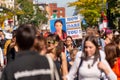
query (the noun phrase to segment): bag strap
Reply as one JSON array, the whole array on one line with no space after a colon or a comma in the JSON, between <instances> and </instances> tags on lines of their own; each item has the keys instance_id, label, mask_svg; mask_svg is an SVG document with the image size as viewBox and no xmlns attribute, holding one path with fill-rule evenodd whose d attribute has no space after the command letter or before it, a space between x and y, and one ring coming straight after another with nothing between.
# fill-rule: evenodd
<instances>
[{"instance_id":1,"label":"bag strap","mask_svg":"<svg viewBox=\"0 0 120 80\"><path fill-rule=\"evenodd\" d=\"M46 56L48 60L50 66L51 74L51 80L60 80L57 70L57 69L54 63L53 64L53 60L48 56Z\"/></svg>"},{"instance_id":2,"label":"bag strap","mask_svg":"<svg viewBox=\"0 0 120 80\"><path fill-rule=\"evenodd\" d=\"M101 74L100 75L100 80L104 80L104 78L102 74L103 72L104 71L100 70ZM101 61L101 56L99 56L99 61Z\"/></svg>"},{"instance_id":3,"label":"bag strap","mask_svg":"<svg viewBox=\"0 0 120 80\"><path fill-rule=\"evenodd\" d=\"M80 56L81 59L77 70L77 76L79 76L79 70L82 64L83 60Z\"/></svg>"}]
</instances>

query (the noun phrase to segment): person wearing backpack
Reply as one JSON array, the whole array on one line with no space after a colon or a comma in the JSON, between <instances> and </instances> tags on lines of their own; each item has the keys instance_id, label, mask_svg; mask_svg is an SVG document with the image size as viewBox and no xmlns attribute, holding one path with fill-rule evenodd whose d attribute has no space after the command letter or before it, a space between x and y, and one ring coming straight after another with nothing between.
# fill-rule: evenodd
<instances>
[{"instance_id":1,"label":"person wearing backpack","mask_svg":"<svg viewBox=\"0 0 120 80\"><path fill-rule=\"evenodd\" d=\"M99 39L95 36L87 36L84 41L84 46L83 51L82 51L78 53L77 52L77 56L74 63L69 72L68 75L66 75L67 80L75 80L73 79L77 76L76 75L78 76L78 80L99 80L103 78L102 73L106 74L105 75L106 78L107 76L108 80L117 80L117 78L115 74L112 70L110 66L106 60L105 58L101 57L101 53L99 49L98 40Z\"/></svg>"}]
</instances>

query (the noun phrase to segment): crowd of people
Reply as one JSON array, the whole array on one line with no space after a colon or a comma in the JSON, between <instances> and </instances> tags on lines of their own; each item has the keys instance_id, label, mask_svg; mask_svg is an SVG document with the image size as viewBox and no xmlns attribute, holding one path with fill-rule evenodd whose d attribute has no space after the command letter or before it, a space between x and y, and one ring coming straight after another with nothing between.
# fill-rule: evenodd
<instances>
[{"instance_id":1,"label":"crowd of people","mask_svg":"<svg viewBox=\"0 0 120 80\"><path fill-rule=\"evenodd\" d=\"M62 33L59 31L59 27L61 28L63 23L59 21L59 20L55 22L56 29L57 29L55 33L48 32L44 34L42 34L38 31L34 25L30 24L26 24L20 25L17 29L12 32L12 39L6 39L4 34L2 30L0 30L0 64L1 76L1 80L120 80L120 34L116 35L114 35L113 31L109 29L105 29L107 30L101 36L101 32L97 29L89 27L86 30L86 35L81 39L79 39L73 40L72 37ZM61 34L57 33L60 32Z\"/></svg>"}]
</instances>

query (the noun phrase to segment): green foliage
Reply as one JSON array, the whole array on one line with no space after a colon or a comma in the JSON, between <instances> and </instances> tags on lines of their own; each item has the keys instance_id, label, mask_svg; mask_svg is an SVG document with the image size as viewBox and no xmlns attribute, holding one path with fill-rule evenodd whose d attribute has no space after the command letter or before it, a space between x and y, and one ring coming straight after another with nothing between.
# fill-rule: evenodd
<instances>
[{"instance_id":1,"label":"green foliage","mask_svg":"<svg viewBox=\"0 0 120 80\"><path fill-rule=\"evenodd\" d=\"M19 3L19 6L18 7L22 9L20 10L16 9L16 13L18 13L15 15L18 15L18 19L20 22L19 21L20 25L22 23L31 22L30 21L33 16L34 10L33 11L33 6L32 2L30 2L27 0L17 0L16 4L17 2L17 6ZM17 12L17 10L18 10L18 11ZM24 22L22 22L22 21L23 21Z\"/></svg>"},{"instance_id":2,"label":"green foliage","mask_svg":"<svg viewBox=\"0 0 120 80\"><path fill-rule=\"evenodd\" d=\"M70 3L69 2L69 6L76 6L76 11L78 11L78 14L82 14L85 18L88 24L91 25L91 26L96 24L98 20L98 17L99 19L101 15L101 11L107 12L105 11L106 9L105 10L106 0L78 0L78 1Z\"/></svg>"},{"instance_id":3,"label":"green foliage","mask_svg":"<svg viewBox=\"0 0 120 80\"><path fill-rule=\"evenodd\" d=\"M33 10L33 6L34 6L30 0L17 0L17 4L21 4L20 5L19 7L23 10L21 12L22 14L18 14L19 21L20 25L22 23L32 23L37 26L41 25L39 24L47 23L48 18L47 20L46 16L46 12L45 11L41 11L36 4L36 9L37 13L35 15L35 10ZM20 11L18 12L20 13Z\"/></svg>"},{"instance_id":4,"label":"green foliage","mask_svg":"<svg viewBox=\"0 0 120 80\"><path fill-rule=\"evenodd\" d=\"M109 23L112 23L111 26L113 29L116 29L118 26L117 22L118 23L117 17L120 17L120 0L108 0L108 7L110 11L110 20L111 22Z\"/></svg>"},{"instance_id":5,"label":"green foliage","mask_svg":"<svg viewBox=\"0 0 120 80\"><path fill-rule=\"evenodd\" d=\"M3 10L4 11L0 12L0 23L4 22L6 18L7 19L11 19L13 16L14 15L12 11L11 10L4 7L3 6Z\"/></svg>"},{"instance_id":6,"label":"green foliage","mask_svg":"<svg viewBox=\"0 0 120 80\"><path fill-rule=\"evenodd\" d=\"M37 13L35 14L33 20L30 22L37 26L39 26L43 24L46 24L48 22L48 18L46 16L47 12L45 11L40 10L36 5L36 7Z\"/></svg>"}]
</instances>

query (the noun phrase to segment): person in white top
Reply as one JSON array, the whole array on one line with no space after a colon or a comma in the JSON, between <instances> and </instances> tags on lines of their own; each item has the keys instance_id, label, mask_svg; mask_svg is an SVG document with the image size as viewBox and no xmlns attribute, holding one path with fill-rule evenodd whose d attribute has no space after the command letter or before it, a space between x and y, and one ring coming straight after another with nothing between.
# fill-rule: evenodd
<instances>
[{"instance_id":1,"label":"person in white top","mask_svg":"<svg viewBox=\"0 0 120 80\"><path fill-rule=\"evenodd\" d=\"M117 77L116 76L110 67L108 63L103 56L99 55L101 54L101 51L99 51L99 47L97 38L94 36L88 36L85 38L84 45L85 46L83 50L83 51L78 53L74 63L73 64L73 65L70 70L67 76L66 75L67 80L75 80L73 79L77 76L75 75L78 75L78 80L100 80L101 78L101 74L104 73L108 80L117 80Z\"/></svg>"},{"instance_id":2,"label":"person in white top","mask_svg":"<svg viewBox=\"0 0 120 80\"><path fill-rule=\"evenodd\" d=\"M3 52L0 46L0 68L4 67L4 59Z\"/></svg>"}]
</instances>

